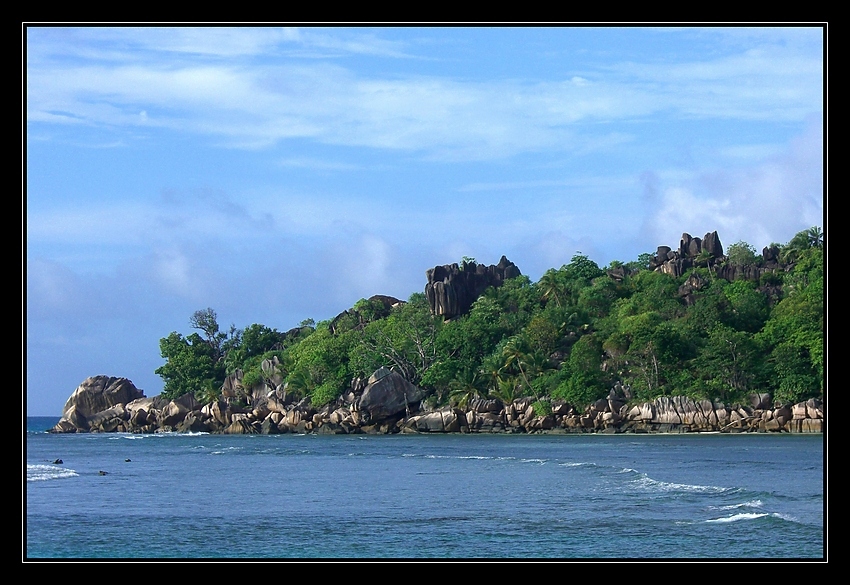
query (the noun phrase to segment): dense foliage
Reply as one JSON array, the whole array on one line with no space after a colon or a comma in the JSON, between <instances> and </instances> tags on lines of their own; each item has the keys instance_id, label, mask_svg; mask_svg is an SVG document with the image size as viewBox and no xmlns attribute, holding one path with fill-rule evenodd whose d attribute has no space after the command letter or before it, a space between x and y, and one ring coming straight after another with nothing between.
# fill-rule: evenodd
<instances>
[{"instance_id":1,"label":"dense foliage","mask_svg":"<svg viewBox=\"0 0 850 585\"><path fill-rule=\"evenodd\" d=\"M635 399L650 400L661 395L681 394L730 402L741 401L752 391L767 392L785 404L824 395L824 235L817 227L799 233L779 250L784 269L765 273L759 281L724 281L708 268L695 268L679 278L648 270L648 253L629 263L614 262L609 268L626 268L624 276L615 278L581 253L559 269L550 269L534 284L525 275L506 281L501 287L488 289L464 316L448 321L431 315L425 296L415 292L407 302L390 309L379 301L362 299L332 323L307 321L287 335L258 324L221 333L213 309L197 311L189 322L198 332L185 337L174 331L160 342L161 355L168 361L156 371L165 381L164 395L171 398L192 391L202 399L215 399L226 375L240 369L247 387L267 380L270 374L261 367L262 361L277 357L277 372L289 393L310 397L316 407L332 402L351 387L352 380L366 378L381 365L393 368L413 383L430 391L430 403L466 405L475 396L507 400L532 395L535 409L546 413L552 399L563 399L580 408L604 396L616 382L629 386ZM748 243L738 241L719 262L757 265L763 260ZM705 283L687 302L678 290L694 274Z\"/></svg>"}]
</instances>

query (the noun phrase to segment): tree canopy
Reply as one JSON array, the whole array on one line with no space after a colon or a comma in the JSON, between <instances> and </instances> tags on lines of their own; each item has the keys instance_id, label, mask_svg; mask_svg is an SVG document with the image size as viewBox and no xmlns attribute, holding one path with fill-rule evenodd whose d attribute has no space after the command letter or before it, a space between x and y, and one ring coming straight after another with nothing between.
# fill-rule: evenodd
<instances>
[{"instance_id":1,"label":"tree canopy","mask_svg":"<svg viewBox=\"0 0 850 585\"><path fill-rule=\"evenodd\" d=\"M543 411L551 399L563 399L580 408L604 396L615 383L629 386L640 401L674 393L725 401L743 400L750 391L770 392L776 400L788 403L824 395L824 234L818 227L800 232L779 249L783 267L775 271L762 267L760 279L729 282L715 277L710 268L719 262L759 266L762 259L746 241L730 245L726 258L717 258L678 277L648 270L650 254L642 254L636 261L611 263L619 274L615 279L579 252L565 266L546 271L535 284L526 275L505 281L501 287L486 289L467 314L448 320L432 315L423 293L413 293L407 301L391 308L378 301L361 300L332 324L305 319L293 336L261 324L221 332L214 309L197 310L189 319L194 332L185 337L176 331L160 340L160 352L166 363L155 371L165 380L164 396L173 397L189 392L214 398L226 375L241 369L247 384L268 383L275 377L289 392L310 398L315 406L331 403L346 392L355 378L364 378L383 365L428 391L436 404L467 404L474 396L506 400L531 395ZM678 291L692 275L702 284L687 299ZM261 370L262 361L275 358L275 376Z\"/></svg>"}]
</instances>

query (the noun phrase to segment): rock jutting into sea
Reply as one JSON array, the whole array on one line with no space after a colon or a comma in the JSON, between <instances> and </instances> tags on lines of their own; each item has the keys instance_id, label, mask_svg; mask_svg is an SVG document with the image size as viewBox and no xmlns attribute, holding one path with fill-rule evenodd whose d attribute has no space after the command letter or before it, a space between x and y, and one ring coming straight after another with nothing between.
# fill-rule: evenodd
<instances>
[{"instance_id":1,"label":"rock jutting into sea","mask_svg":"<svg viewBox=\"0 0 850 585\"><path fill-rule=\"evenodd\" d=\"M198 402L191 393L170 401L160 396L148 398L126 378L96 376L86 379L69 397L59 423L49 431L55 433L100 432L156 433L163 432L195 432L237 434L317 433L338 434L450 433L606 433L763 432L822 433L825 429L825 404L815 399L791 405L772 403L768 394L752 394L749 404L730 404L681 396L662 396L651 402L638 403L629 399L630 389L619 384L612 388L607 398L599 400L580 411L564 401L552 401L550 414L537 414L534 397L519 398L507 404L495 399L472 399L465 409L452 406L429 409L423 401L424 392L391 369L379 368L367 381L353 381L351 390L333 403L320 408L313 407L308 399L294 400L281 385L274 389L262 383L251 389L242 388L240 371L228 378L232 397L205 404Z\"/></svg>"}]
</instances>

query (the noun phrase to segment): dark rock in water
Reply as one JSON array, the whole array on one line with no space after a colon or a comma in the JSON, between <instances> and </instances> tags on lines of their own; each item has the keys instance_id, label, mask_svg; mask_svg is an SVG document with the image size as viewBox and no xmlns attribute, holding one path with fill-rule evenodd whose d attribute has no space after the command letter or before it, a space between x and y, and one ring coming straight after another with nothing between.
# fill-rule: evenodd
<instances>
[{"instance_id":1,"label":"dark rock in water","mask_svg":"<svg viewBox=\"0 0 850 585\"><path fill-rule=\"evenodd\" d=\"M58 465L63 464L63 460L61 459L57 459L53 461L53 464Z\"/></svg>"},{"instance_id":2,"label":"dark rock in water","mask_svg":"<svg viewBox=\"0 0 850 585\"><path fill-rule=\"evenodd\" d=\"M504 281L521 275L519 268L502 255L499 264L486 266L471 262L465 262L460 266L456 264L437 266L426 271L427 281L425 292L432 314L441 315L448 319L468 313L473 303L489 286L500 287Z\"/></svg>"}]
</instances>

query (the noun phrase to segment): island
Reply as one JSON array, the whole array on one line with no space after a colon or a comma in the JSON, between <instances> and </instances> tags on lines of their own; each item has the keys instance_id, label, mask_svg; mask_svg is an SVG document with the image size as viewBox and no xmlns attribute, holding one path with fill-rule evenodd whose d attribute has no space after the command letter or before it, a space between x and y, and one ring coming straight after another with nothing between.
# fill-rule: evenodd
<instances>
[{"instance_id":1,"label":"island","mask_svg":"<svg viewBox=\"0 0 850 585\"><path fill-rule=\"evenodd\" d=\"M196 310L189 322L197 332L185 336L175 331L159 342L165 364L156 371L166 383L162 394L149 398L127 378L97 374L83 381L72 393L53 432L173 432L242 434L313 433L490 433L824 432L824 236L818 227L797 233L786 245L770 244L759 254L743 241L724 249L716 231L697 239L684 232L676 250L664 245L630 263L613 262L603 269L578 252L568 264L548 271L534 284L505 256L489 267L465 256L461 262L427 269L425 289L404 301L383 294L363 299L334 318L318 324L309 319L283 333L260 324L222 332L213 309Z\"/></svg>"}]
</instances>

